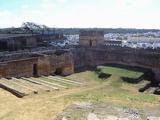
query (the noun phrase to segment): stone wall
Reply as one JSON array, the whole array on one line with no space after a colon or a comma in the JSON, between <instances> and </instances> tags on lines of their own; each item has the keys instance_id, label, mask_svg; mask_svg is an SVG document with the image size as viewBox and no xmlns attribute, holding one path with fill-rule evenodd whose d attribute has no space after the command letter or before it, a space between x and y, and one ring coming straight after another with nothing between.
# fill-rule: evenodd
<instances>
[{"instance_id":1,"label":"stone wall","mask_svg":"<svg viewBox=\"0 0 160 120\"><path fill-rule=\"evenodd\" d=\"M158 50L158 52L154 50L136 49L129 48L115 47L106 47L100 46L102 47L83 47L71 48L71 50L66 50L68 51L62 50L60 51L50 50L50 52L43 52L34 53L35 55L28 55L17 55L21 57L19 59L13 55L14 56L9 56L5 58L6 59L0 58L2 59L0 63L0 77L17 77L32 76L36 75L38 76L54 74L67 75L74 73L74 69L75 70L89 66L93 66L105 64L110 63L115 63L128 65L133 66L137 66L151 69L155 74L155 76L156 80L160 80L160 55ZM5 61L8 57L9 61ZM24 56L26 56L26 59Z\"/></svg>"},{"instance_id":2,"label":"stone wall","mask_svg":"<svg viewBox=\"0 0 160 120\"><path fill-rule=\"evenodd\" d=\"M74 73L74 69L73 56L71 52L69 51L63 53L59 55L56 55L53 50L52 52L48 54L46 53L40 53L42 54L36 57L32 57L21 59L21 58L16 60L12 60L0 62L0 77L8 77L6 78L15 77L25 77L38 76L55 74L64 75L68 75ZM59 73L56 73L57 69L60 69Z\"/></svg>"},{"instance_id":3,"label":"stone wall","mask_svg":"<svg viewBox=\"0 0 160 120\"><path fill-rule=\"evenodd\" d=\"M55 73L57 69L61 69L61 75L68 75L74 73L74 69L73 56L71 52L69 52L59 55L54 54L46 56L40 57L39 56L38 63L38 74L39 76L44 75L46 75L55 74Z\"/></svg>"},{"instance_id":4,"label":"stone wall","mask_svg":"<svg viewBox=\"0 0 160 120\"><path fill-rule=\"evenodd\" d=\"M90 47L102 45L104 42L104 33L100 31L81 31L79 36L80 40L78 41L80 41L80 45L89 47L90 45Z\"/></svg>"},{"instance_id":5,"label":"stone wall","mask_svg":"<svg viewBox=\"0 0 160 120\"><path fill-rule=\"evenodd\" d=\"M30 59L15 60L14 61L4 62L0 64L0 76L3 77L19 77L23 76L24 77L28 77L33 75L33 64L36 64L37 62L37 58L28 58Z\"/></svg>"},{"instance_id":6,"label":"stone wall","mask_svg":"<svg viewBox=\"0 0 160 120\"><path fill-rule=\"evenodd\" d=\"M37 39L33 36L23 36L21 37L14 37L2 39L0 39L0 42L1 46L5 46L6 47L1 47L0 50L8 50L12 51L13 50L17 50L21 49L30 48L37 47Z\"/></svg>"},{"instance_id":7,"label":"stone wall","mask_svg":"<svg viewBox=\"0 0 160 120\"><path fill-rule=\"evenodd\" d=\"M125 48L117 47L103 47L99 48L97 47L95 48L78 48L73 50L74 56L74 60L75 68L77 69L83 67L89 66L93 66L110 63L115 63L128 65L133 66L137 66L151 69L155 74L155 78L158 80L160 80L160 55L158 52L148 51L150 50L138 49Z\"/></svg>"}]
</instances>

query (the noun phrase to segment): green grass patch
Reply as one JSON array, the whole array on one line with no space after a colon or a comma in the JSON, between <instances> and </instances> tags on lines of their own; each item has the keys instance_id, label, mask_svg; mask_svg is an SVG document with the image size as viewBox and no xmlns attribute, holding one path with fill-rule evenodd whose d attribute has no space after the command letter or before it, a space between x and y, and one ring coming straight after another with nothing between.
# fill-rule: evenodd
<instances>
[{"instance_id":1,"label":"green grass patch","mask_svg":"<svg viewBox=\"0 0 160 120\"><path fill-rule=\"evenodd\" d=\"M120 68L107 66L98 66L97 68L101 70L102 72L107 73L114 75L121 76L122 77L137 78L143 75L144 73L139 71L129 70L124 68Z\"/></svg>"},{"instance_id":2,"label":"green grass patch","mask_svg":"<svg viewBox=\"0 0 160 120\"><path fill-rule=\"evenodd\" d=\"M125 82L121 79L123 78L121 77L138 78L144 74L144 72L139 70L132 70L118 67L104 66L99 66L96 68L100 70L100 72L111 74L113 75L110 77L101 84L97 84L97 86L99 85L103 85L103 87L101 88L96 89L83 92L71 95L70 98L70 99L77 100L87 100L106 101L119 101L130 106L135 107L139 107L144 105L144 103L149 104L158 104L160 103L160 99L159 96L157 96L150 94L139 93L138 90L140 87L144 86L146 82L142 81L137 84L133 84ZM88 82L92 81L96 81L98 82L102 81L98 76L96 72L94 71L87 71L85 72L79 73L72 75L75 77L80 77L80 78L88 81Z\"/></svg>"},{"instance_id":3,"label":"green grass patch","mask_svg":"<svg viewBox=\"0 0 160 120\"><path fill-rule=\"evenodd\" d=\"M77 100L93 100L101 102L110 101L119 101L123 103L125 104L123 105L128 104L129 106L130 107L141 107L145 104L143 103L150 104L159 104L160 100L157 96L153 95L138 93L133 93L129 91L122 89L115 89L111 87L107 86L106 87L99 89L97 89L89 91L78 93L70 96L70 99Z\"/></svg>"},{"instance_id":4,"label":"green grass patch","mask_svg":"<svg viewBox=\"0 0 160 120\"><path fill-rule=\"evenodd\" d=\"M100 80L97 75L94 71L84 71L86 72L76 73L66 77L67 78L73 80L77 79L83 81L87 82L98 81Z\"/></svg>"}]
</instances>

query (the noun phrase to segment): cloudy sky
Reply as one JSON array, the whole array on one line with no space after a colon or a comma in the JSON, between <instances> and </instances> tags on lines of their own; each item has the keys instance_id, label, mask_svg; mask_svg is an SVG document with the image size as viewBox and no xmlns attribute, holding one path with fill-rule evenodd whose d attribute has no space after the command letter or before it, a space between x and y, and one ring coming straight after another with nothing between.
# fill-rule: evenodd
<instances>
[{"instance_id":1,"label":"cloudy sky","mask_svg":"<svg viewBox=\"0 0 160 120\"><path fill-rule=\"evenodd\" d=\"M10 27L12 26L16 27L20 26L24 22L33 22L46 25L52 27L81 27L85 28L89 27L114 28L151 28L160 29L160 0L0 0L0 28L6 27Z\"/></svg>"}]
</instances>

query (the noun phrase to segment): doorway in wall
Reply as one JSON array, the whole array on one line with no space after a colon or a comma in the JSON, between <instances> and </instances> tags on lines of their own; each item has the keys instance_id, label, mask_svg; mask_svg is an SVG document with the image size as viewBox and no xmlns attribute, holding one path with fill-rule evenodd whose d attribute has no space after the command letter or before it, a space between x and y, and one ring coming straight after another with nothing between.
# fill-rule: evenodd
<instances>
[{"instance_id":1,"label":"doorway in wall","mask_svg":"<svg viewBox=\"0 0 160 120\"><path fill-rule=\"evenodd\" d=\"M57 68L55 72L55 75L62 75L63 68Z\"/></svg>"},{"instance_id":2,"label":"doorway in wall","mask_svg":"<svg viewBox=\"0 0 160 120\"><path fill-rule=\"evenodd\" d=\"M0 41L0 48L1 50L5 50L8 49L7 41Z\"/></svg>"},{"instance_id":3,"label":"doorway in wall","mask_svg":"<svg viewBox=\"0 0 160 120\"><path fill-rule=\"evenodd\" d=\"M33 76L36 76L34 77L38 76L37 64L33 64Z\"/></svg>"},{"instance_id":4,"label":"doorway in wall","mask_svg":"<svg viewBox=\"0 0 160 120\"><path fill-rule=\"evenodd\" d=\"M92 47L93 45L92 40L89 41L89 46Z\"/></svg>"}]
</instances>

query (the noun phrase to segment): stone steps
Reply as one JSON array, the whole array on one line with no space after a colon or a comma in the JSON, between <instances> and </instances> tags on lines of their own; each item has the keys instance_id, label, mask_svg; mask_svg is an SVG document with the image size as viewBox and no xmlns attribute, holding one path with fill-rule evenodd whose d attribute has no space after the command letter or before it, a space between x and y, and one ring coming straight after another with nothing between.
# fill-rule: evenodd
<instances>
[{"instance_id":1,"label":"stone steps","mask_svg":"<svg viewBox=\"0 0 160 120\"><path fill-rule=\"evenodd\" d=\"M36 78L30 77L33 79L44 83L50 85L57 87L63 88L67 88L65 86L51 82L46 81L40 78Z\"/></svg>"},{"instance_id":2,"label":"stone steps","mask_svg":"<svg viewBox=\"0 0 160 120\"><path fill-rule=\"evenodd\" d=\"M48 92L51 90L49 88L42 85L36 84L33 83L22 79L12 78L13 80L28 87L29 87L38 91L44 91Z\"/></svg>"},{"instance_id":3,"label":"stone steps","mask_svg":"<svg viewBox=\"0 0 160 120\"><path fill-rule=\"evenodd\" d=\"M20 97L20 98L30 94L31 92L31 91L23 87L11 82L10 80L2 79L0 81L0 87L10 92L18 97Z\"/></svg>"},{"instance_id":4,"label":"stone steps","mask_svg":"<svg viewBox=\"0 0 160 120\"><path fill-rule=\"evenodd\" d=\"M68 84L75 85L82 85L82 83L70 80L58 77L54 76L48 76L47 78L57 81Z\"/></svg>"},{"instance_id":5,"label":"stone steps","mask_svg":"<svg viewBox=\"0 0 160 120\"><path fill-rule=\"evenodd\" d=\"M1 78L1 83L3 83L7 85L12 87L13 88L17 89L19 91L24 91L22 92L28 94L32 92L32 91L22 86L15 84L17 83L12 82L12 80L10 80L3 78L2 80Z\"/></svg>"},{"instance_id":6,"label":"stone steps","mask_svg":"<svg viewBox=\"0 0 160 120\"><path fill-rule=\"evenodd\" d=\"M37 84L45 86L54 90L59 90L59 88L52 86L37 80L29 78L26 78L22 77L23 80L26 80L34 83Z\"/></svg>"},{"instance_id":7,"label":"stone steps","mask_svg":"<svg viewBox=\"0 0 160 120\"><path fill-rule=\"evenodd\" d=\"M43 77L36 78L32 77L28 78L24 77L20 78L15 78L13 77L10 79L9 80L4 78L0 79L0 87L10 92L18 97L22 97L33 94L37 94L45 92L49 92L51 91L67 89L73 87L77 87L81 85L82 85L82 83L75 81L66 79L58 76L59 77L53 76L48 76L50 77L41 76Z\"/></svg>"}]
</instances>

